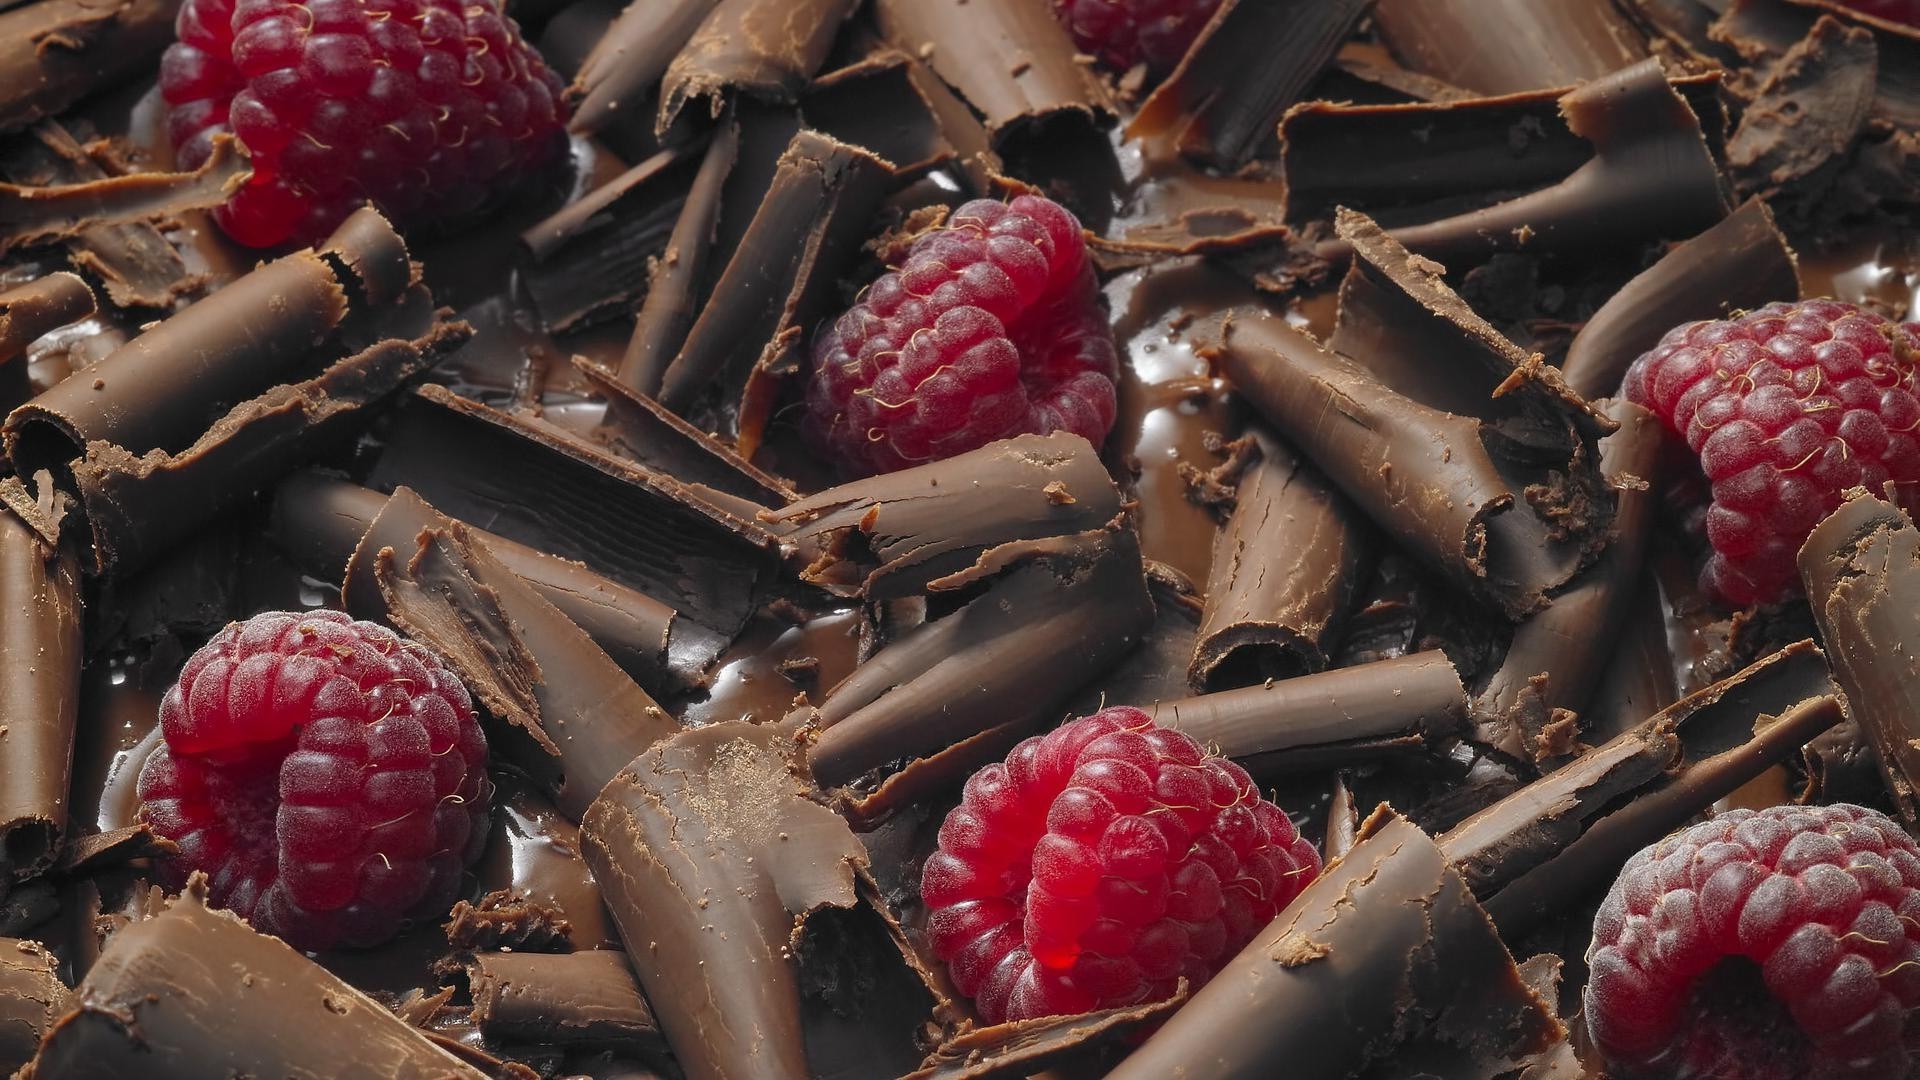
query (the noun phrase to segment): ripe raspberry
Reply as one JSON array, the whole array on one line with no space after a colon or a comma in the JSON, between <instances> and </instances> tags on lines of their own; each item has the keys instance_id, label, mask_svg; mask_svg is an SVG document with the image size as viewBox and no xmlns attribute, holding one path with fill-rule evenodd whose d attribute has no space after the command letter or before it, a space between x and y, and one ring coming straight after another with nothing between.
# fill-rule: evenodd
<instances>
[{"instance_id":1,"label":"ripe raspberry","mask_svg":"<svg viewBox=\"0 0 1920 1080\"><path fill-rule=\"evenodd\" d=\"M1172 993L1180 976L1200 986L1244 946L1320 872L1320 858L1278 807L1260 796L1243 768L1205 752L1187 735L1159 727L1141 710L1115 706L1020 743L1005 760L975 773L938 833L939 849L925 864L922 883L931 946L988 1024L1161 999Z\"/></svg>"},{"instance_id":2,"label":"ripe raspberry","mask_svg":"<svg viewBox=\"0 0 1920 1080\"><path fill-rule=\"evenodd\" d=\"M454 899L464 869L485 845L492 785L486 773L487 747L465 688L430 652L383 627L331 611L264 613L230 625L189 658L176 685L163 698L159 716L165 743L147 760L137 784L145 821L181 846L169 869L177 886L194 869L207 872L213 901L303 949L372 945L391 937L411 918L442 917Z\"/></svg>"},{"instance_id":3,"label":"ripe raspberry","mask_svg":"<svg viewBox=\"0 0 1920 1080\"><path fill-rule=\"evenodd\" d=\"M1702 574L1703 587L1736 605L1772 602L1798 591L1795 554L1813 528L1854 485L1878 491L1886 481L1920 481L1920 398L1916 389L1916 359L1920 359L1920 334L1845 302L1811 299L1793 304L1775 303L1732 319L1690 323L1677 327L1630 367L1622 390L1628 399L1654 410L1697 456L1712 489L1705 530L1715 552Z\"/></svg>"},{"instance_id":4,"label":"ripe raspberry","mask_svg":"<svg viewBox=\"0 0 1920 1080\"><path fill-rule=\"evenodd\" d=\"M964 452L1016 434L1070 431L1100 446L1115 420L1117 363L1113 339L1099 302L1079 223L1068 210L1045 198L1023 195L1006 204L980 199L959 207L946 226L916 239L899 269L883 274L854 306L815 338L805 430L815 449L853 475L891 471Z\"/></svg>"},{"instance_id":5,"label":"ripe raspberry","mask_svg":"<svg viewBox=\"0 0 1920 1080\"><path fill-rule=\"evenodd\" d=\"M258 248L323 239L354 209L368 201L402 225L441 222L470 215L564 151L562 84L494 0L187 0L176 18L177 41L163 56L159 84L170 111L170 136L183 168L204 162L214 134L232 131L251 154L254 177L214 214L221 227L238 242Z\"/></svg>"},{"instance_id":6,"label":"ripe raspberry","mask_svg":"<svg viewBox=\"0 0 1920 1080\"><path fill-rule=\"evenodd\" d=\"M1842 0L1845 6L1861 13L1894 22L1920 27L1920 0Z\"/></svg>"},{"instance_id":7,"label":"ripe raspberry","mask_svg":"<svg viewBox=\"0 0 1920 1080\"><path fill-rule=\"evenodd\" d=\"M1150 77L1163 77L1175 67L1220 5L1220 0L1052 0L1056 16L1068 27L1079 49L1094 56L1112 71L1125 72L1138 63L1146 63Z\"/></svg>"},{"instance_id":8,"label":"ripe raspberry","mask_svg":"<svg viewBox=\"0 0 1920 1080\"><path fill-rule=\"evenodd\" d=\"M1906 1030L1920 1001L1920 846L1886 815L1856 805L1730 811L1645 848L1628 861L1596 915L1585 1004L1594 1043L1626 1075L1778 1080L1906 1077L1912 1058Z\"/></svg>"}]
</instances>

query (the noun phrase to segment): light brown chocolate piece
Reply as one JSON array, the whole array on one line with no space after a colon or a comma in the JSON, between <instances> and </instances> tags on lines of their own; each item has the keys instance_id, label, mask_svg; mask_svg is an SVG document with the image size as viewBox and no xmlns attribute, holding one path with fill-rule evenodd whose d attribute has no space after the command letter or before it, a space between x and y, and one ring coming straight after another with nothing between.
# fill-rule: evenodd
<instances>
[{"instance_id":1,"label":"light brown chocolate piece","mask_svg":"<svg viewBox=\"0 0 1920 1080\"><path fill-rule=\"evenodd\" d=\"M602 1048L656 1055L665 1048L660 1032L636 982L625 953L606 949L565 953L480 952L466 962L473 1003L472 1020L490 1040L570 1047Z\"/></svg>"},{"instance_id":2,"label":"light brown chocolate piece","mask_svg":"<svg viewBox=\"0 0 1920 1080\"><path fill-rule=\"evenodd\" d=\"M0 1069L10 1073L32 1058L44 1034L71 1008L72 994L58 975L59 960L39 942L0 937Z\"/></svg>"},{"instance_id":3,"label":"light brown chocolate piece","mask_svg":"<svg viewBox=\"0 0 1920 1080\"><path fill-rule=\"evenodd\" d=\"M58 854L69 816L69 792L84 640L79 561L71 544L61 543L60 524L67 498L50 491L24 513L0 506L0 610L6 613L0 625L0 725L0 897L10 879L21 880L46 872ZM18 488L8 503L19 505Z\"/></svg>"},{"instance_id":4,"label":"light brown chocolate piece","mask_svg":"<svg viewBox=\"0 0 1920 1080\"><path fill-rule=\"evenodd\" d=\"M1555 0L1549 4L1528 0L1379 0L1373 15L1380 35L1394 55L1409 68L1467 89L1490 95L1572 85L1600 77L1648 57L1645 37L1607 0Z\"/></svg>"},{"instance_id":5,"label":"light brown chocolate piece","mask_svg":"<svg viewBox=\"0 0 1920 1080\"><path fill-rule=\"evenodd\" d=\"M791 104L826 60L840 27L858 8L857 0L719 0L666 69L656 130L664 135L689 101L706 100L712 117L718 117L727 96L746 96L780 104Z\"/></svg>"},{"instance_id":6,"label":"light brown chocolate piece","mask_svg":"<svg viewBox=\"0 0 1920 1080\"><path fill-rule=\"evenodd\" d=\"M76 239L93 230L219 206L252 176L251 164L232 136L223 134L214 139L211 155L196 171L180 173L142 172L109 177L95 165L90 171L93 175L74 182L45 185L0 184L0 254L17 247L61 239Z\"/></svg>"}]
</instances>

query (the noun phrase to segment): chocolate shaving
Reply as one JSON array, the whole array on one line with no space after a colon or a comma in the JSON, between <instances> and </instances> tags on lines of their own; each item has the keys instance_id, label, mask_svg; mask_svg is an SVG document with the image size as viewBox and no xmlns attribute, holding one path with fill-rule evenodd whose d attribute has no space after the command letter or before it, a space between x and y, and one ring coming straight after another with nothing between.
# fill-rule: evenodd
<instances>
[{"instance_id":1,"label":"chocolate shaving","mask_svg":"<svg viewBox=\"0 0 1920 1080\"><path fill-rule=\"evenodd\" d=\"M34 340L55 329L78 321L95 313L96 305L93 293L83 280L71 273L56 272L0 292L0 365L5 365L21 356Z\"/></svg>"},{"instance_id":2,"label":"chocolate shaving","mask_svg":"<svg viewBox=\"0 0 1920 1080\"><path fill-rule=\"evenodd\" d=\"M922 1067L901 1080L1018 1080L1074 1062L1099 1046L1120 1044L1130 1035L1152 1026L1181 1007L1190 997L1183 978L1172 996L1162 1000L1071 1015L1042 1017L971 1029L944 1042L928 1056Z\"/></svg>"},{"instance_id":3,"label":"chocolate shaving","mask_svg":"<svg viewBox=\"0 0 1920 1080\"><path fill-rule=\"evenodd\" d=\"M119 867L136 860L169 857L178 853L178 845L153 831L150 825L142 823L79 837L69 837L62 849L56 871L64 877L84 877Z\"/></svg>"},{"instance_id":4,"label":"chocolate shaving","mask_svg":"<svg viewBox=\"0 0 1920 1080\"><path fill-rule=\"evenodd\" d=\"M480 952L465 963L473 1000L472 1021L489 1040L614 1050L657 1056L665 1048L660 1032L636 982L626 954L618 951L586 951L562 954Z\"/></svg>"},{"instance_id":5,"label":"chocolate shaving","mask_svg":"<svg viewBox=\"0 0 1920 1080\"><path fill-rule=\"evenodd\" d=\"M1920 127L1920 34L1910 27L1864 16L1847 5L1825 3L1814 0L1738 0L1723 6L1721 16L1709 29L1710 38L1728 47L1751 65L1771 64L1793 51L1812 32L1821 18L1830 16L1850 26L1866 26L1872 30L1878 58L1871 122L1881 132L1911 132Z\"/></svg>"},{"instance_id":6,"label":"chocolate shaving","mask_svg":"<svg viewBox=\"0 0 1920 1080\"><path fill-rule=\"evenodd\" d=\"M230 135L215 136L210 157L196 171L181 173L143 172L109 177L95 165L81 182L39 185L0 184L0 254L20 246L56 240L104 239L103 228L219 206L252 176L249 160Z\"/></svg>"},{"instance_id":7,"label":"chocolate shaving","mask_svg":"<svg viewBox=\"0 0 1920 1080\"><path fill-rule=\"evenodd\" d=\"M1632 23L1607 0L1558 0L1545 4L1527 0L1380 0L1373 17L1382 42L1409 68L1460 87L1490 95L1577 84L1600 78L1648 57L1646 41Z\"/></svg>"},{"instance_id":8,"label":"chocolate shaving","mask_svg":"<svg viewBox=\"0 0 1920 1080\"><path fill-rule=\"evenodd\" d=\"M531 898L512 889L498 889L487 893L477 902L461 900L454 904L445 927L448 942L456 949L468 951L497 950L531 953L563 951L570 943L573 926L559 906Z\"/></svg>"},{"instance_id":9,"label":"chocolate shaving","mask_svg":"<svg viewBox=\"0 0 1920 1080\"><path fill-rule=\"evenodd\" d=\"M920 63L895 50L882 49L847 67L822 75L808 90L799 107L807 125L844 142L863 147L896 166L896 183L905 183L938 168L959 166L978 184L996 161L983 126L963 106L942 108L934 96L951 94L938 81L924 75Z\"/></svg>"},{"instance_id":10,"label":"chocolate shaving","mask_svg":"<svg viewBox=\"0 0 1920 1080\"><path fill-rule=\"evenodd\" d=\"M174 40L174 24L181 0L42 0L0 12L0 132L17 131L43 118L61 112L87 96L105 91L133 78L152 75L161 51Z\"/></svg>"},{"instance_id":11,"label":"chocolate shaving","mask_svg":"<svg viewBox=\"0 0 1920 1080\"><path fill-rule=\"evenodd\" d=\"M713 437L686 422L652 398L631 388L584 357L574 356L573 367L605 401L606 412L595 437L621 457L678 479L701 498L743 515L757 517L765 508L785 505L798 497L787 482L762 470Z\"/></svg>"},{"instance_id":12,"label":"chocolate shaving","mask_svg":"<svg viewBox=\"0 0 1920 1080\"><path fill-rule=\"evenodd\" d=\"M567 94L576 102L568 129L577 134L592 135L640 107L719 0L631 0L598 39L573 78Z\"/></svg>"},{"instance_id":13,"label":"chocolate shaving","mask_svg":"<svg viewBox=\"0 0 1920 1080\"><path fill-rule=\"evenodd\" d=\"M1869 117L1875 92L1879 53L1871 31L1822 16L1807 35L1774 64L1754 100L1749 103L1727 149L1727 165L1742 190L1770 196L1846 154Z\"/></svg>"},{"instance_id":14,"label":"chocolate shaving","mask_svg":"<svg viewBox=\"0 0 1920 1080\"><path fill-rule=\"evenodd\" d=\"M521 238L534 260L524 273L526 285L547 331L558 334L603 319L625 314L647 288L651 264L664 250L680 216L700 158L697 147L682 146L662 151L603 184L523 232Z\"/></svg>"},{"instance_id":15,"label":"chocolate shaving","mask_svg":"<svg viewBox=\"0 0 1920 1080\"><path fill-rule=\"evenodd\" d=\"M72 1007L72 994L58 975L59 960L39 942L0 937L0 1070L10 1074L33 1057L42 1037Z\"/></svg>"},{"instance_id":16,"label":"chocolate shaving","mask_svg":"<svg viewBox=\"0 0 1920 1080\"><path fill-rule=\"evenodd\" d=\"M718 117L727 97L746 96L778 104L792 104L825 62L841 26L859 6L857 0L719 0L666 70L656 131L664 134L690 100L706 99L712 117Z\"/></svg>"}]
</instances>

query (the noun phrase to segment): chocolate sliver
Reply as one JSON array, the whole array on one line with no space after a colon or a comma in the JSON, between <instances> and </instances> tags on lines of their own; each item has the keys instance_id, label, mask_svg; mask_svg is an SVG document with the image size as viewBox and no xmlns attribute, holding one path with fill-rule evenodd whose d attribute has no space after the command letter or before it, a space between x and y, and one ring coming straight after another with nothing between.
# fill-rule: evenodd
<instances>
[{"instance_id":1,"label":"chocolate sliver","mask_svg":"<svg viewBox=\"0 0 1920 1080\"><path fill-rule=\"evenodd\" d=\"M813 495L762 517L778 532L801 578L840 594L885 600L919 593L934 580L970 567L985 551L1008 542L1082 533L1101 528L1121 511L1120 493L1092 446L1075 434L1021 435L931 464L857 480Z\"/></svg>"},{"instance_id":2,"label":"chocolate sliver","mask_svg":"<svg viewBox=\"0 0 1920 1080\"><path fill-rule=\"evenodd\" d=\"M1068 716L1087 716L1109 703L1145 706L1188 696L1187 674L1193 653L1202 605L1198 587L1166 566L1149 561L1144 562L1154 611L1153 620L1137 646L1104 676L1082 686L1063 713Z\"/></svg>"},{"instance_id":3,"label":"chocolate sliver","mask_svg":"<svg viewBox=\"0 0 1920 1080\"><path fill-rule=\"evenodd\" d=\"M472 539L463 525L438 513L411 491L401 487L379 512L349 564L342 597L344 606L360 618L385 619L444 658L492 714L517 734L500 749L542 784L564 814L575 821L622 763L679 729L677 723L554 605Z\"/></svg>"},{"instance_id":4,"label":"chocolate sliver","mask_svg":"<svg viewBox=\"0 0 1920 1080\"><path fill-rule=\"evenodd\" d=\"M1631 362L1654 345L1673 327L1692 320L1723 318L1730 310L1753 309L1771 301L1797 299L1800 294L1795 258L1764 200L1750 199L1720 223L1674 247L1656 263L1628 282L1595 312L1571 342L1561 370L1570 388L1592 399L1617 393Z\"/></svg>"},{"instance_id":5,"label":"chocolate sliver","mask_svg":"<svg viewBox=\"0 0 1920 1080\"><path fill-rule=\"evenodd\" d=\"M1389 56L1384 48L1373 43L1348 40L1336 52L1331 66L1310 94L1313 101L1322 103L1351 102L1364 104L1437 103L1470 99L1479 96L1471 91L1403 67Z\"/></svg>"},{"instance_id":6,"label":"chocolate sliver","mask_svg":"<svg viewBox=\"0 0 1920 1080\"><path fill-rule=\"evenodd\" d=\"M1317 472L1261 428L1242 437L1251 442L1254 459L1237 478L1235 508L1215 540L1204 609L1188 673L1188 684L1198 693L1321 670L1353 604L1366 551L1359 514Z\"/></svg>"},{"instance_id":7,"label":"chocolate sliver","mask_svg":"<svg viewBox=\"0 0 1920 1080\"><path fill-rule=\"evenodd\" d=\"M83 877L121 866L134 860L166 857L178 854L178 845L153 831L150 825L141 823L103 832L68 838L61 851L56 872L66 877Z\"/></svg>"},{"instance_id":8,"label":"chocolate sliver","mask_svg":"<svg viewBox=\"0 0 1920 1080\"><path fill-rule=\"evenodd\" d=\"M1876 125L1895 132L1920 129L1920 48L1920 32L1909 26L1869 17L1844 4L1801 0L1751 0L1727 6L1708 31L1713 40L1729 47L1750 65L1769 63L1790 53L1813 29L1821 17L1833 17L1850 26L1866 26L1873 31L1878 59L1874 100L1870 116Z\"/></svg>"},{"instance_id":9,"label":"chocolate sliver","mask_svg":"<svg viewBox=\"0 0 1920 1080\"><path fill-rule=\"evenodd\" d=\"M1372 0L1225 0L1172 73L1150 95L1127 126L1128 136L1172 143L1183 155L1228 172L1244 164L1270 138L1282 113L1300 97L1371 5Z\"/></svg>"},{"instance_id":10,"label":"chocolate sliver","mask_svg":"<svg viewBox=\"0 0 1920 1080\"><path fill-rule=\"evenodd\" d=\"M657 1054L665 1046L651 1012L641 994L625 952L592 950L561 954L486 952L474 954L466 964L473 1001L472 1020L489 1040Z\"/></svg>"},{"instance_id":11,"label":"chocolate sliver","mask_svg":"<svg viewBox=\"0 0 1920 1080\"><path fill-rule=\"evenodd\" d=\"M613 21L580 65L567 92L576 102L568 128L576 134L591 135L644 106L656 84L719 0L631 0Z\"/></svg>"},{"instance_id":12,"label":"chocolate sliver","mask_svg":"<svg viewBox=\"0 0 1920 1080\"><path fill-rule=\"evenodd\" d=\"M596 436L620 456L680 480L703 497L731 507L738 503L756 504L755 517L766 507L782 506L798 497L787 482L758 468L730 448L583 357L574 356L573 366L606 401L606 414Z\"/></svg>"},{"instance_id":13,"label":"chocolate sliver","mask_svg":"<svg viewBox=\"0 0 1920 1080\"><path fill-rule=\"evenodd\" d=\"M1328 801L1326 830L1322 846L1323 861L1328 864L1345 857L1357 842L1360 819L1347 772L1341 771L1334 774L1331 793Z\"/></svg>"},{"instance_id":14,"label":"chocolate sliver","mask_svg":"<svg viewBox=\"0 0 1920 1080\"><path fill-rule=\"evenodd\" d=\"M32 1058L43 1035L72 1007L72 994L58 975L59 960L39 942L0 937L0 1069L10 1073Z\"/></svg>"},{"instance_id":15,"label":"chocolate sliver","mask_svg":"<svg viewBox=\"0 0 1920 1080\"><path fill-rule=\"evenodd\" d=\"M22 5L0 13L0 132L17 131L45 117L60 113L85 97L108 90L134 78L153 74L159 54L174 40L174 24L181 0L53 0Z\"/></svg>"},{"instance_id":16,"label":"chocolate sliver","mask_svg":"<svg viewBox=\"0 0 1920 1080\"><path fill-rule=\"evenodd\" d=\"M6 365L22 355L29 344L46 333L94 314L97 308L94 295L83 279L72 273L56 272L0 292L0 365Z\"/></svg>"},{"instance_id":17,"label":"chocolate sliver","mask_svg":"<svg viewBox=\"0 0 1920 1080\"><path fill-rule=\"evenodd\" d=\"M1805 38L1798 42L1772 66L1753 101L1748 104L1727 149L1727 167L1743 190L1770 196L1847 153L1872 111L1879 57L1872 31L1823 15Z\"/></svg>"},{"instance_id":18,"label":"chocolate sliver","mask_svg":"<svg viewBox=\"0 0 1920 1080\"><path fill-rule=\"evenodd\" d=\"M9 510L0 507L0 612L0 669L10 673L0 684L0 883L35 877L53 864L67 823L80 672L84 646L78 560L70 545L62 545Z\"/></svg>"},{"instance_id":19,"label":"chocolate sliver","mask_svg":"<svg viewBox=\"0 0 1920 1080\"><path fill-rule=\"evenodd\" d=\"M896 183L903 183L922 176L936 168L958 163L962 155L974 155L973 169L982 168L981 156L990 155L984 129L973 120L957 134L968 146L957 145L945 131L946 119L913 75L916 62L898 51L884 48L847 67L824 74L809 87L799 106L806 125L850 144L861 146L896 166Z\"/></svg>"},{"instance_id":20,"label":"chocolate sliver","mask_svg":"<svg viewBox=\"0 0 1920 1080\"><path fill-rule=\"evenodd\" d=\"M252 932L237 916L207 908L205 875L194 874L183 894L168 903L155 892L141 918L117 932L75 993L76 1005L48 1033L25 1076L33 1080L127 1075L169 1080L220 1075L305 1078L351 1075L383 1076L403 1080L456 1077L480 1080L484 1075L437 1047L386 1008L277 939Z\"/></svg>"},{"instance_id":21,"label":"chocolate sliver","mask_svg":"<svg viewBox=\"0 0 1920 1080\"><path fill-rule=\"evenodd\" d=\"M1541 5L1528 0L1380 0L1373 13L1380 39L1409 68L1480 93L1500 94L1579 83L1598 78L1648 57L1647 43L1640 32L1609 0L1565 0Z\"/></svg>"},{"instance_id":22,"label":"chocolate sliver","mask_svg":"<svg viewBox=\"0 0 1920 1080\"><path fill-rule=\"evenodd\" d=\"M1178 1077L1207 1080L1270 1075L1299 1080L1344 1080L1388 1056L1399 1043L1416 1034L1470 1052L1486 1076L1510 1074L1523 1057L1547 1049L1565 1033L1553 1010L1522 978L1493 924L1431 836L1383 807L1362 827L1359 840L1342 860L1330 866L1190 1001L1108 1076L1114 1080Z\"/></svg>"},{"instance_id":23,"label":"chocolate sliver","mask_svg":"<svg viewBox=\"0 0 1920 1080\"><path fill-rule=\"evenodd\" d=\"M1112 1045L1172 1014L1190 998L1184 978L1172 996L1163 1000L1072 1015L1043 1017L972 1029L945 1041L928 1056L922 1067L901 1080L1018 1080L1073 1062L1095 1048Z\"/></svg>"},{"instance_id":24,"label":"chocolate sliver","mask_svg":"<svg viewBox=\"0 0 1920 1080\"><path fill-rule=\"evenodd\" d=\"M522 894L512 889L498 889L487 893L477 902L457 901L450 910L445 929L449 944L458 950L536 953L564 950L571 942L573 926L561 907Z\"/></svg>"},{"instance_id":25,"label":"chocolate sliver","mask_svg":"<svg viewBox=\"0 0 1920 1080\"><path fill-rule=\"evenodd\" d=\"M1166 257L1253 251L1284 244L1292 235L1284 223L1284 187L1276 181L1255 177L1213 177L1178 169L1155 169L1143 179L1105 235L1089 234L1088 242L1094 253L1120 265L1134 265Z\"/></svg>"},{"instance_id":26,"label":"chocolate sliver","mask_svg":"<svg viewBox=\"0 0 1920 1080\"><path fill-rule=\"evenodd\" d=\"M857 0L720 0L669 64L664 75L656 132L665 133L689 102L703 99L709 103L711 119L720 115L726 97L745 96L781 104L792 104L825 62L840 28L859 6Z\"/></svg>"},{"instance_id":27,"label":"chocolate sliver","mask_svg":"<svg viewBox=\"0 0 1920 1080\"><path fill-rule=\"evenodd\" d=\"M663 250L674 229L702 155L698 144L665 149L584 195L522 233L522 241L534 259L524 272L526 286L547 330L559 334L600 319L625 314L647 288L650 264Z\"/></svg>"},{"instance_id":28,"label":"chocolate sliver","mask_svg":"<svg viewBox=\"0 0 1920 1080\"><path fill-rule=\"evenodd\" d=\"M0 254L18 246L71 238L97 227L135 222L218 206L252 176L250 162L230 135L216 136L211 154L198 170L183 173L143 172L48 186L0 185Z\"/></svg>"}]
</instances>

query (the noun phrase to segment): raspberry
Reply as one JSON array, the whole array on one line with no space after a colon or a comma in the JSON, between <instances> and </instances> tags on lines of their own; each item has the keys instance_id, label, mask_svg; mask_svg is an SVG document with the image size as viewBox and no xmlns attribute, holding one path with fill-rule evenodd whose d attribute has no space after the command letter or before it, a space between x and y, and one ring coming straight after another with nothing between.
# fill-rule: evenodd
<instances>
[{"instance_id":1,"label":"raspberry","mask_svg":"<svg viewBox=\"0 0 1920 1080\"><path fill-rule=\"evenodd\" d=\"M1320 872L1320 857L1276 805L1260 797L1247 773L1233 762L1208 755L1187 735L1159 727L1141 710L1115 706L1020 743L1005 760L976 772L938 833L939 850L925 863L922 884L931 947L988 1024L1166 998L1183 975L1197 988L1237 953Z\"/></svg>"},{"instance_id":2,"label":"raspberry","mask_svg":"<svg viewBox=\"0 0 1920 1080\"><path fill-rule=\"evenodd\" d=\"M1714 552L1702 574L1703 587L1732 604L1744 605L1782 600L1799 590L1795 554L1815 525L1838 505L1846 489L1920 480L1920 397L1916 391L1915 360L1920 354L1920 334L1850 304L1824 299L1772 304L1732 319L1689 323L1675 328L1630 367L1622 390L1627 398L1654 411L1693 450L1712 488L1705 529Z\"/></svg>"},{"instance_id":3,"label":"raspberry","mask_svg":"<svg viewBox=\"0 0 1920 1080\"><path fill-rule=\"evenodd\" d=\"M204 162L216 133L233 132L252 156L253 178L214 213L223 230L242 244L257 247L322 240L356 207L368 201L403 225L467 218L523 178L557 158L565 147L563 86L494 0L186 0L176 20L177 38L161 60L160 87L170 110L170 135L182 167Z\"/></svg>"},{"instance_id":4,"label":"raspberry","mask_svg":"<svg viewBox=\"0 0 1920 1080\"><path fill-rule=\"evenodd\" d=\"M959 206L946 226L916 239L900 267L881 276L854 306L816 337L804 430L817 451L851 475L887 472L964 452L1017 434L1070 431L1100 446L1115 421L1117 362L1112 336L1101 307L1079 224L1068 210L1043 197L1023 195L1006 204L981 199Z\"/></svg>"},{"instance_id":5,"label":"raspberry","mask_svg":"<svg viewBox=\"0 0 1920 1080\"><path fill-rule=\"evenodd\" d=\"M1172 71L1220 5L1220 0L1052 0L1055 14L1069 30L1077 46L1114 71L1124 72L1143 62L1150 76L1158 78Z\"/></svg>"},{"instance_id":6,"label":"raspberry","mask_svg":"<svg viewBox=\"0 0 1920 1080\"><path fill-rule=\"evenodd\" d=\"M303 949L372 945L391 937L411 919L443 916L455 897L464 869L478 856L486 840L492 785L486 774L487 746L464 685L425 649L381 626L329 611L264 613L230 625L190 657L158 713L165 743L147 760L137 783L144 819L181 849L167 869L177 887L195 869L209 875L212 900Z\"/></svg>"},{"instance_id":7,"label":"raspberry","mask_svg":"<svg viewBox=\"0 0 1920 1080\"><path fill-rule=\"evenodd\" d=\"M1729 811L1643 849L1628 861L1596 915L1585 1004L1594 1043L1623 1074L1767 1080L1905 1077L1912 1057L1904 1032L1920 999L1920 847L1894 822L1874 809L1840 805Z\"/></svg>"},{"instance_id":8,"label":"raspberry","mask_svg":"<svg viewBox=\"0 0 1920 1080\"><path fill-rule=\"evenodd\" d=\"M1845 6L1861 13L1894 22L1920 27L1920 0L1841 0Z\"/></svg>"}]
</instances>

